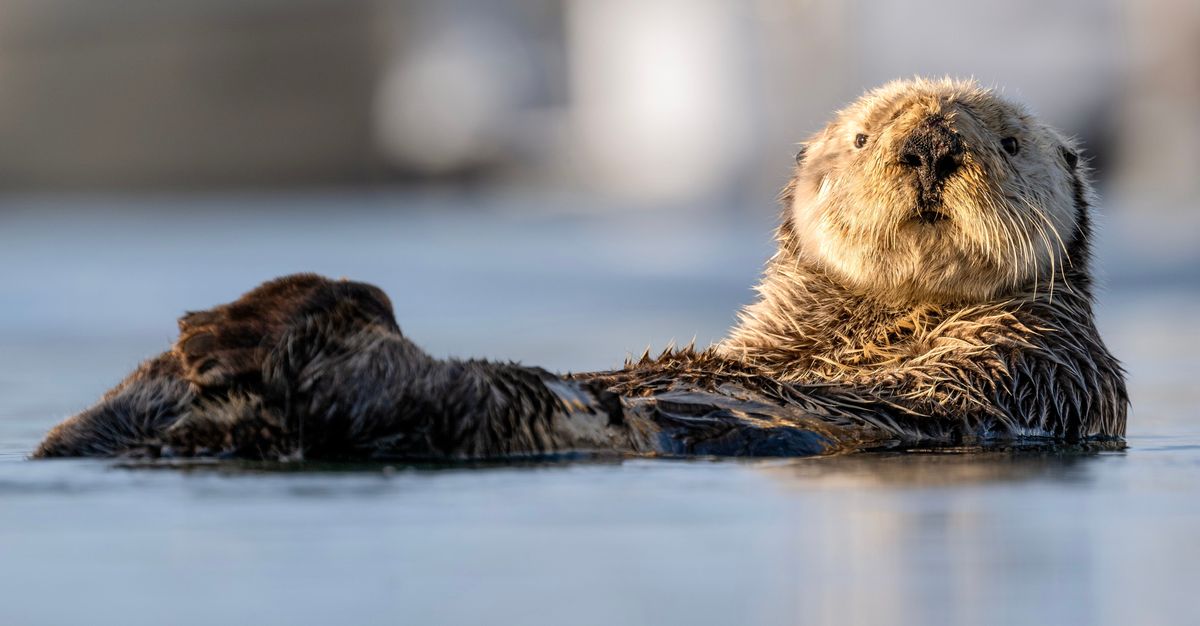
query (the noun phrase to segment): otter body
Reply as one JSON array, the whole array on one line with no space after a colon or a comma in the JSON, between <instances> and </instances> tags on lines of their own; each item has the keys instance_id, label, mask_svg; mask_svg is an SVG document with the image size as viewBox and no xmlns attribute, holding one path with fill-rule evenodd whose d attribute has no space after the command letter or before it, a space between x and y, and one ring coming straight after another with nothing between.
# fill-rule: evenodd
<instances>
[{"instance_id":1,"label":"otter body","mask_svg":"<svg viewBox=\"0 0 1200 626\"><path fill-rule=\"evenodd\" d=\"M1048 445L1121 441L1128 404L1122 371L1099 337L1092 311L1090 185L1073 144L1017 106L970 82L917 80L892 83L865 95L805 144L785 193L777 249L758 288L760 299L746 309L727 339L703 351L688 348L629 363L618 371L563 376L515 363L434 360L401 334L386 295L370 285L300 274L267 283L232 303L184 316L174 348L144 364L94 406L56 426L33 456L227 456L262 459L490 459L581 453L655 455L795 456L902 447Z\"/></svg>"}]
</instances>

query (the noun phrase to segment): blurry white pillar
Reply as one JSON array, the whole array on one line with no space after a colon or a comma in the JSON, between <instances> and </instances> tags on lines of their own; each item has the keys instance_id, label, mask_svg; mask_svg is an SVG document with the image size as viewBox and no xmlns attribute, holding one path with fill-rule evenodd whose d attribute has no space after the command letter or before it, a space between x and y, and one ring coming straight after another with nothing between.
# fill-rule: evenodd
<instances>
[{"instance_id":1,"label":"blurry white pillar","mask_svg":"<svg viewBox=\"0 0 1200 626\"><path fill-rule=\"evenodd\" d=\"M743 5L732 0L567 0L566 13L573 137L573 165L584 182L604 192L651 202L675 202L698 198L722 190L734 181L746 150L750 131L748 97L752 83L742 56L748 47L749 29L738 29Z\"/></svg>"},{"instance_id":2,"label":"blurry white pillar","mask_svg":"<svg viewBox=\"0 0 1200 626\"><path fill-rule=\"evenodd\" d=\"M1200 4L1192 0L1126 0L1127 32L1132 53L1124 87L1121 115L1121 133L1122 151L1119 155L1121 200L1137 210L1150 208L1192 211L1200 194ZM1168 234L1160 228L1157 237Z\"/></svg>"},{"instance_id":3,"label":"blurry white pillar","mask_svg":"<svg viewBox=\"0 0 1200 626\"><path fill-rule=\"evenodd\" d=\"M513 25L473 16L470 5L429 5L423 13L403 4L385 4L379 14L385 24L408 25L410 40L392 49L382 71L374 104L373 119L375 139L384 157L398 167L426 175L451 174L506 158L504 152L511 140L509 128L531 80L527 53Z\"/></svg>"}]
</instances>

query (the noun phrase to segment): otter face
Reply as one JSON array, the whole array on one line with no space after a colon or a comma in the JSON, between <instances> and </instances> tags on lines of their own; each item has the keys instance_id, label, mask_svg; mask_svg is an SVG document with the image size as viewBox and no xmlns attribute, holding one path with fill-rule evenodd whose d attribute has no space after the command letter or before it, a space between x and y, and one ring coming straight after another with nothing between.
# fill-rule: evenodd
<instances>
[{"instance_id":1,"label":"otter face","mask_svg":"<svg viewBox=\"0 0 1200 626\"><path fill-rule=\"evenodd\" d=\"M891 302L970 302L988 300L1051 280L1068 259L1066 251L1077 233L1075 150L1068 141L1020 107L971 82L915 80L894 82L868 93L838 115L832 123L805 144L791 188L791 215L801 251L854 289Z\"/></svg>"}]
</instances>

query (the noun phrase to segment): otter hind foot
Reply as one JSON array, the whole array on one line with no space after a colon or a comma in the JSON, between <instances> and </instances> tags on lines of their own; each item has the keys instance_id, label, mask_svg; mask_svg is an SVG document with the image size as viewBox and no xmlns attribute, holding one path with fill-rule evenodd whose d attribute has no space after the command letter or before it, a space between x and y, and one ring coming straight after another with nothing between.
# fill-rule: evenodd
<instances>
[{"instance_id":1,"label":"otter hind foot","mask_svg":"<svg viewBox=\"0 0 1200 626\"><path fill-rule=\"evenodd\" d=\"M263 342L270 334L270 330L261 321L251 320L240 322L229 319L224 311L212 310L188 314L179 320L180 335L175 345L175 349L183 366L185 378L203 388L228 386L237 380L257 378L263 356Z\"/></svg>"},{"instance_id":2,"label":"otter hind foot","mask_svg":"<svg viewBox=\"0 0 1200 626\"><path fill-rule=\"evenodd\" d=\"M201 388L250 387L261 383L263 364L269 352L290 329L317 315L333 315L353 323L381 323L398 330L388 298L380 289L370 285L343 280L332 280L313 274L295 274L267 282L230 303L204 311L190 312L178 320L180 334L174 348L180 359L186 379Z\"/></svg>"}]
</instances>

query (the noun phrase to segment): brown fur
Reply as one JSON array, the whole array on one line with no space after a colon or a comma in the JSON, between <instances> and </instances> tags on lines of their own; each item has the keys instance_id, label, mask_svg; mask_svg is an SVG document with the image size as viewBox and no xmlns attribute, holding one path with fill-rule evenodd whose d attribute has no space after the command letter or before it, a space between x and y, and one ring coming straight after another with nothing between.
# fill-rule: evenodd
<instances>
[{"instance_id":1,"label":"brown fur","mask_svg":"<svg viewBox=\"0 0 1200 626\"><path fill-rule=\"evenodd\" d=\"M797 383L834 382L899 400L919 413L989 414L1011 432L1069 437L1123 435L1127 402L1122 372L1100 338L1093 319L1090 268L1090 186L1085 172L1073 157L1076 148L1017 106L970 82L917 80L890 84L861 98L812 139L784 195L785 213L777 234L779 246L759 286L760 300L742 312L740 322L718 349L725 356L752 364L774 378ZM911 175L895 162L899 144L928 116L942 116L965 141L964 165L947 179L943 203L948 220L930 225L911 219L915 201ZM1017 136L1022 150L1010 158L999 145L1005 136ZM871 133L866 147L856 150L851 143L858 133Z\"/></svg>"},{"instance_id":2,"label":"brown fur","mask_svg":"<svg viewBox=\"0 0 1200 626\"><path fill-rule=\"evenodd\" d=\"M865 95L810 141L785 192L778 251L768 264L756 303L746 308L728 339L707 350L669 350L614 371L564 377L513 363L434 360L402 335L385 294L369 285L300 274L267 283L232 303L183 317L174 349L145 364L95 406L54 428L33 456L233 456L249 458L458 459L509 458L572 452L689 455L806 455L897 447L1046 445L1117 440L1123 435L1127 403L1122 372L1094 328L1090 271L1090 186L1072 145L1023 110L970 82L915 80L891 84Z\"/></svg>"}]
</instances>

